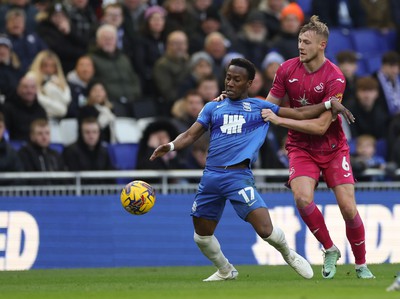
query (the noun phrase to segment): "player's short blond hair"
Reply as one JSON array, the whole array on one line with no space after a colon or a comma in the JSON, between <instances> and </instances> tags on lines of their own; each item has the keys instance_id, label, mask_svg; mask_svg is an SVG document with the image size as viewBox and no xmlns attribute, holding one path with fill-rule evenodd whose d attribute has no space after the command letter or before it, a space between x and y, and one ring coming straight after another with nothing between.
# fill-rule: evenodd
<instances>
[{"instance_id":1,"label":"player's short blond hair","mask_svg":"<svg viewBox=\"0 0 400 299\"><path fill-rule=\"evenodd\" d=\"M313 31L317 34L323 37L324 39L328 40L329 34L329 30L327 25L320 21L318 16L314 15L310 18L310 22L301 27L300 34L302 34L308 31Z\"/></svg>"}]
</instances>

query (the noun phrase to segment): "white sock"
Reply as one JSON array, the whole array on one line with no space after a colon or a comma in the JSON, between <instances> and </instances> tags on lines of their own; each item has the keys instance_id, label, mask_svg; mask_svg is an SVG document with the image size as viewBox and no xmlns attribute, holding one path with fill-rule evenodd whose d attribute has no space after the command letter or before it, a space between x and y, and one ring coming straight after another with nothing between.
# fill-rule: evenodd
<instances>
[{"instance_id":1,"label":"white sock","mask_svg":"<svg viewBox=\"0 0 400 299\"><path fill-rule=\"evenodd\" d=\"M357 270L361 268L362 267L367 266L365 262L364 264L355 264L355 269Z\"/></svg>"},{"instance_id":2,"label":"white sock","mask_svg":"<svg viewBox=\"0 0 400 299\"><path fill-rule=\"evenodd\" d=\"M214 235L208 236L201 236L194 232L194 240L197 245L203 254L222 272L227 272L230 268L229 262L224 255L221 250L220 244L217 239Z\"/></svg>"},{"instance_id":3,"label":"white sock","mask_svg":"<svg viewBox=\"0 0 400 299\"><path fill-rule=\"evenodd\" d=\"M274 227L272 232L270 236L266 238L262 238L268 243L275 248L284 256L289 256L290 254L290 250L285 238L284 232L278 227Z\"/></svg>"}]
</instances>

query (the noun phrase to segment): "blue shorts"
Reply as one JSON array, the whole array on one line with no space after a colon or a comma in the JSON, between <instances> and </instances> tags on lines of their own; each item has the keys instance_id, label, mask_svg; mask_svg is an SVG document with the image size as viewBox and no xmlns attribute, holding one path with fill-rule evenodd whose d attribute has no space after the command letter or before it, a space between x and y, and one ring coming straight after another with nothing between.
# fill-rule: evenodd
<instances>
[{"instance_id":1,"label":"blue shorts","mask_svg":"<svg viewBox=\"0 0 400 299\"><path fill-rule=\"evenodd\" d=\"M255 209L262 207L267 208L266 204L256 189L252 172L250 169L227 169L215 167L207 167L204 171L192 208L191 216L212 220L219 222L225 206L226 200L230 200L231 203L239 217L245 220L248 214Z\"/></svg>"}]
</instances>

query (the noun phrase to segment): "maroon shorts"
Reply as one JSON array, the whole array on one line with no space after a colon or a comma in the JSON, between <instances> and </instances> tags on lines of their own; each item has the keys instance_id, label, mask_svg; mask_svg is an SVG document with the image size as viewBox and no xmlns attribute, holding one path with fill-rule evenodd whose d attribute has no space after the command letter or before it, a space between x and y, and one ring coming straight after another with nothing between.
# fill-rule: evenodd
<instances>
[{"instance_id":1,"label":"maroon shorts","mask_svg":"<svg viewBox=\"0 0 400 299\"><path fill-rule=\"evenodd\" d=\"M349 148L347 147L339 148L333 152L321 155L314 152L309 152L300 148L294 148L292 147L288 149L289 165L289 176L288 185L290 186L291 181L296 177L305 176L313 178L318 182L321 174L322 173L323 178L329 188L330 188L343 184L353 184L355 182L350 162Z\"/></svg>"}]
</instances>

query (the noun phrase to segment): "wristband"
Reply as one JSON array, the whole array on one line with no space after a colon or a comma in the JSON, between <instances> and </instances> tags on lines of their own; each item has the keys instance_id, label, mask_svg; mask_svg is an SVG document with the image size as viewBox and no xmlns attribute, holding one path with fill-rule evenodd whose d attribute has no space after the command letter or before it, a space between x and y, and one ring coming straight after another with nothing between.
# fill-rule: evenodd
<instances>
[{"instance_id":1,"label":"wristband","mask_svg":"<svg viewBox=\"0 0 400 299\"><path fill-rule=\"evenodd\" d=\"M331 104L331 100L327 101L324 102L324 103L326 110L330 110L332 105Z\"/></svg>"},{"instance_id":2,"label":"wristband","mask_svg":"<svg viewBox=\"0 0 400 299\"><path fill-rule=\"evenodd\" d=\"M169 142L168 144L170 145L170 150L168 151L171 151L169 152L174 151L174 147L175 149L174 144L173 142Z\"/></svg>"}]
</instances>

